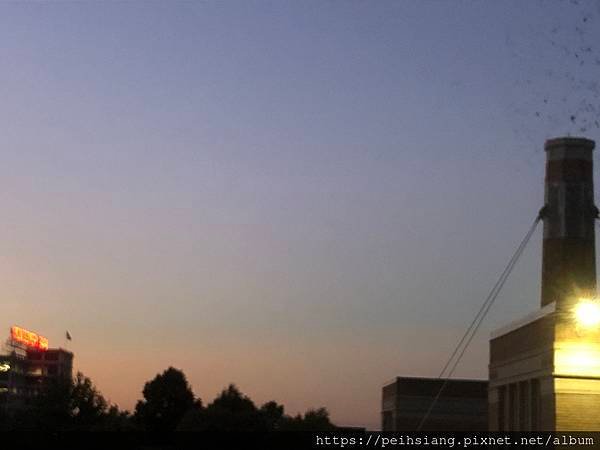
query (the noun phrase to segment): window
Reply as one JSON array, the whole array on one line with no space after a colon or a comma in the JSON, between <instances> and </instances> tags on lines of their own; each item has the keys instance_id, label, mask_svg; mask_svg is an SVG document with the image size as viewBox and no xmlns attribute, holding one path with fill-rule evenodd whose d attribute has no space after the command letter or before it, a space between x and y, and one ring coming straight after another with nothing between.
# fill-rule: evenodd
<instances>
[{"instance_id":1,"label":"window","mask_svg":"<svg viewBox=\"0 0 600 450\"><path fill-rule=\"evenodd\" d=\"M27 375L32 376L40 376L43 374L42 367L40 367L32 366L31 368L30 366L27 372Z\"/></svg>"}]
</instances>

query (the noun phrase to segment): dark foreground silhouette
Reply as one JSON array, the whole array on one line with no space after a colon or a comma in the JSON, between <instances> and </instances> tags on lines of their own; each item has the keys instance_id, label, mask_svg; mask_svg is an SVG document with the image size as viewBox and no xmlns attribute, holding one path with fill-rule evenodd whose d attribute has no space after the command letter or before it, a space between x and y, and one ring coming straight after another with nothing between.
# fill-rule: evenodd
<instances>
[{"instance_id":1,"label":"dark foreground silhouette","mask_svg":"<svg viewBox=\"0 0 600 450\"><path fill-rule=\"evenodd\" d=\"M310 409L303 415L290 416L285 413L283 405L270 401L259 407L232 384L226 388L208 405L204 406L200 398L195 397L182 371L171 367L146 383L143 390L143 399L139 400L132 414L108 403L89 378L78 372L74 379L57 378L49 380L40 395L30 400L24 407L14 410L4 407L0 411L0 431L22 432L26 431L59 433L96 432L124 432L136 434L151 433L158 436L184 435L188 432L202 432L206 435L227 432L258 432L293 431L303 432L332 431L337 428L330 422L328 411L324 408Z\"/></svg>"}]
</instances>

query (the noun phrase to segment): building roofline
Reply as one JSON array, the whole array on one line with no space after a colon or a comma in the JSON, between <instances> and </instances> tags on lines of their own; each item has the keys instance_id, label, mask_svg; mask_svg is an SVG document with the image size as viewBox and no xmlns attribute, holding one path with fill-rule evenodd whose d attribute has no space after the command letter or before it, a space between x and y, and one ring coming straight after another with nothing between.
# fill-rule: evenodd
<instances>
[{"instance_id":1,"label":"building roofline","mask_svg":"<svg viewBox=\"0 0 600 450\"><path fill-rule=\"evenodd\" d=\"M495 339L499 337L509 333L515 330L538 320L542 318L555 312L556 308L556 302L552 302L537 310L507 324L495 330L490 333L490 339Z\"/></svg>"},{"instance_id":2,"label":"building roofline","mask_svg":"<svg viewBox=\"0 0 600 450\"><path fill-rule=\"evenodd\" d=\"M400 380L426 381L441 381L448 380L458 382L470 382L475 383L486 382L486 383L490 380L483 378L461 378L433 377L411 376L398 376L383 383L382 386L388 386L395 383Z\"/></svg>"}]
</instances>

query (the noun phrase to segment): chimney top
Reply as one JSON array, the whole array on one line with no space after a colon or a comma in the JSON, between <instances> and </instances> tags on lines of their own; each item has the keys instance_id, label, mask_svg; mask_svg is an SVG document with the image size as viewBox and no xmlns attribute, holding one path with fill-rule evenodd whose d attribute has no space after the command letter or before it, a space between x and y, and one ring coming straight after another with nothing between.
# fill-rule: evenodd
<instances>
[{"instance_id":1,"label":"chimney top","mask_svg":"<svg viewBox=\"0 0 600 450\"><path fill-rule=\"evenodd\" d=\"M595 147L595 142L586 138L574 137L560 137L558 138L550 139L545 142L545 151L549 151L560 148L565 149L570 148L574 148L588 150L593 150Z\"/></svg>"}]
</instances>

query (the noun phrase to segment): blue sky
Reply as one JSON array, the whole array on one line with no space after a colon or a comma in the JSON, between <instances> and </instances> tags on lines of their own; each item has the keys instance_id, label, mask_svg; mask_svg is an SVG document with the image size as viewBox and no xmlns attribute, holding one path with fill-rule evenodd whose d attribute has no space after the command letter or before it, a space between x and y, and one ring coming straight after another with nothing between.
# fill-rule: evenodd
<instances>
[{"instance_id":1,"label":"blue sky","mask_svg":"<svg viewBox=\"0 0 600 450\"><path fill-rule=\"evenodd\" d=\"M0 161L3 249L0 258L0 276L6 329L14 322L48 335L51 345L63 345L64 329L72 333L77 368L93 379L107 398L131 409L145 381L171 364L183 369L205 403L230 381L259 402L276 399L292 413L314 406L327 406L337 423L377 427L381 383L397 375L435 376L543 203L544 139L569 133L597 139L599 50L598 6L593 2L383 2L227 2L119 2L1 3L0 8ZM538 307L541 243L539 229L456 375L486 378L488 331Z\"/></svg>"}]
</instances>

